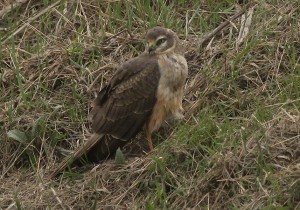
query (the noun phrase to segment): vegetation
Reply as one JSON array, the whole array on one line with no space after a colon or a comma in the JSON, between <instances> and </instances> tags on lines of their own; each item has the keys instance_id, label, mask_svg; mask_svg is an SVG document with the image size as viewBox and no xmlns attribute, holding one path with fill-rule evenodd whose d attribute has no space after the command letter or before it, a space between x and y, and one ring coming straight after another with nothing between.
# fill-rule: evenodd
<instances>
[{"instance_id":1,"label":"vegetation","mask_svg":"<svg viewBox=\"0 0 300 210\"><path fill-rule=\"evenodd\" d=\"M128 209L294 209L300 209L300 63L300 8L299 1L270 0L266 1L204 0L175 1L161 0L140 0L34 1L22 0L12 6L12 1L6 0L0 10L0 170L0 209ZM64 156L73 151L89 137L91 131L88 116L91 102L95 95L110 78L119 64L139 54L144 49L143 36L146 30L157 25L167 27L177 32L186 45L186 57L188 61L189 71L184 102L186 113L184 122L167 123L155 136L155 150L149 154L143 132L123 149L125 164L116 164L114 158L98 164L73 169L56 180L52 180L47 177ZM201 38L242 9L246 12L247 23L243 30L243 17L238 17L206 43L200 44Z\"/></svg>"}]
</instances>

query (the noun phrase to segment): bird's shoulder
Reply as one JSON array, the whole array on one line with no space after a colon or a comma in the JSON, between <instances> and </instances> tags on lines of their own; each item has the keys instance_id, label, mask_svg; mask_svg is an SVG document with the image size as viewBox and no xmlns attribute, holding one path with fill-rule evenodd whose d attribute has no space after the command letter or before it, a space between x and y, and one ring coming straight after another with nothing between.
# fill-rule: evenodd
<instances>
[{"instance_id":1,"label":"bird's shoulder","mask_svg":"<svg viewBox=\"0 0 300 210\"><path fill-rule=\"evenodd\" d=\"M126 62L121 65L116 73L108 84L99 93L93 104L93 108L91 112L92 121L92 127L95 132L109 134L119 139L123 139L127 140L136 135L137 132L141 129L145 122L149 117L156 101L156 95L160 78L160 73L157 59L149 55L143 54Z\"/></svg>"},{"instance_id":2,"label":"bird's shoulder","mask_svg":"<svg viewBox=\"0 0 300 210\"><path fill-rule=\"evenodd\" d=\"M117 92L114 90L121 89L130 89L141 88L138 86L152 79L151 83L158 83L159 78L160 76L159 65L157 56L144 52L138 56L131 59L121 64L118 68L116 72L108 84L100 91L96 100L95 99L96 104L100 105L104 103L112 93Z\"/></svg>"},{"instance_id":3,"label":"bird's shoulder","mask_svg":"<svg viewBox=\"0 0 300 210\"><path fill-rule=\"evenodd\" d=\"M158 60L156 56L144 52L138 56L128 60L120 65L111 80L109 84L112 86L114 86L118 84L123 81L124 81L137 74L143 71L145 73L152 72L150 71L155 71L159 72L158 64Z\"/></svg>"}]
</instances>

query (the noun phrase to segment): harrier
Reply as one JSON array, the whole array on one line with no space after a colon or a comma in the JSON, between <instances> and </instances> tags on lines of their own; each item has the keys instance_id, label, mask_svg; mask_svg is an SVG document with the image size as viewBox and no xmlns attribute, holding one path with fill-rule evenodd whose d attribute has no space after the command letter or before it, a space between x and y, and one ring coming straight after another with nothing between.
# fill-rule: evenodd
<instances>
[{"instance_id":1,"label":"harrier","mask_svg":"<svg viewBox=\"0 0 300 210\"><path fill-rule=\"evenodd\" d=\"M92 128L94 132L93 136L80 148L76 152L65 159L51 175L53 178L70 164L79 158L84 155L91 161L98 161L106 158L111 154L115 153L118 148L123 146L144 128L150 150L153 149L151 134L158 129L167 117L172 116L176 118L182 118L183 114L182 101L185 81L188 73L187 63L182 51L183 48L177 35L172 30L160 27L154 27L147 32L146 37L146 47L145 52L134 58L120 65L116 73L111 80L99 93L93 104L92 115Z\"/></svg>"}]
</instances>

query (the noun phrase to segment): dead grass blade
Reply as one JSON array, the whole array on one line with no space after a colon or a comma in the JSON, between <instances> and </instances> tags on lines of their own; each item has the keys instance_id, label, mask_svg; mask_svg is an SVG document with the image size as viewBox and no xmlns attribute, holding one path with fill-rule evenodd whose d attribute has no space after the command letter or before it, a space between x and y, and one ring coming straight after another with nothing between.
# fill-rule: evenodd
<instances>
[{"instance_id":1,"label":"dead grass blade","mask_svg":"<svg viewBox=\"0 0 300 210\"><path fill-rule=\"evenodd\" d=\"M50 5L46 8L42 10L34 16L29 18L27 18L29 19L15 31L5 39L2 42L2 44L4 44L14 36L21 32L24 29L28 26L29 26L31 22L32 22L38 18L42 15L46 13L54 7L58 5L61 1L58 1Z\"/></svg>"},{"instance_id":2,"label":"dead grass blade","mask_svg":"<svg viewBox=\"0 0 300 210\"><path fill-rule=\"evenodd\" d=\"M254 10L255 7L253 7L249 9L246 15L244 14L242 15L241 22L241 26L238 37L236 41L236 47L237 47L241 44L242 44L244 40L248 34L249 33L249 29L251 25L252 18Z\"/></svg>"},{"instance_id":3,"label":"dead grass blade","mask_svg":"<svg viewBox=\"0 0 300 210\"><path fill-rule=\"evenodd\" d=\"M241 10L238 12L230 18L221 24L216 28L212 31L202 37L199 42L199 48L202 48L204 44L205 44L209 41L217 34L223 29L227 26L231 24L230 23L239 17L244 14L245 11L243 10Z\"/></svg>"},{"instance_id":4,"label":"dead grass blade","mask_svg":"<svg viewBox=\"0 0 300 210\"><path fill-rule=\"evenodd\" d=\"M22 5L23 4L24 4L29 0L19 0L17 1L16 1L10 4L11 5L3 6L5 7L1 10L0 11L0 19L3 19L5 15L6 15L13 9Z\"/></svg>"}]
</instances>

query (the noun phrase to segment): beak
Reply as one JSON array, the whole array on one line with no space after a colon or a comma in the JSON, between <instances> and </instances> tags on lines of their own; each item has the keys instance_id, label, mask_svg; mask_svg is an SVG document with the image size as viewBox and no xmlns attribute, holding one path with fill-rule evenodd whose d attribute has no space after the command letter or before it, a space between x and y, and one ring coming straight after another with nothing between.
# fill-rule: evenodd
<instances>
[{"instance_id":1,"label":"beak","mask_svg":"<svg viewBox=\"0 0 300 210\"><path fill-rule=\"evenodd\" d=\"M155 51L156 47L153 41L149 41L148 44L148 50L149 54L150 54Z\"/></svg>"}]
</instances>

